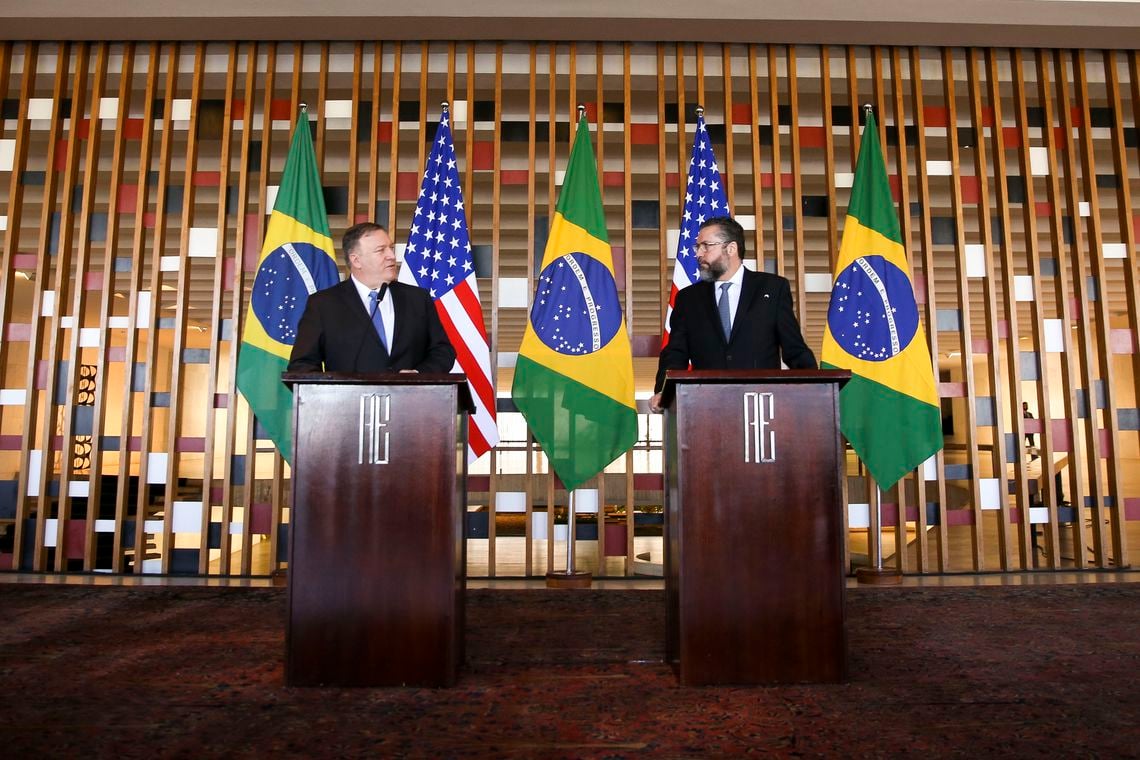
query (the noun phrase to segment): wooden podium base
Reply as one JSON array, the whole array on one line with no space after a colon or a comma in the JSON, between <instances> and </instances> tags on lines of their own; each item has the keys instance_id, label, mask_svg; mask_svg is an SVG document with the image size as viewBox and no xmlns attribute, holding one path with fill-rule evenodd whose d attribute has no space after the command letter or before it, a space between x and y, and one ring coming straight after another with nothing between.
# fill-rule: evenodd
<instances>
[{"instance_id":1,"label":"wooden podium base","mask_svg":"<svg viewBox=\"0 0 1140 760\"><path fill-rule=\"evenodd\" d=\"M856 570L856 579L860 584L877 585L900 585L902 580L902 575L895 570L886 568L881 569L866 567L861 567Z\"/></svg>"},{"instance_id":2,"label":"wooden podium base","mask_svg":"<svg viewBox=\"0 0 1140 760\"><path fill-rule=\"evenodd\" d=\"M561 572L551 572L546 574L546 588L553 588L568 589L577 588L590 588L592 583L592 574L584 571L576 571L572 573L563 571Z\"/></svg>"}]
</instances>

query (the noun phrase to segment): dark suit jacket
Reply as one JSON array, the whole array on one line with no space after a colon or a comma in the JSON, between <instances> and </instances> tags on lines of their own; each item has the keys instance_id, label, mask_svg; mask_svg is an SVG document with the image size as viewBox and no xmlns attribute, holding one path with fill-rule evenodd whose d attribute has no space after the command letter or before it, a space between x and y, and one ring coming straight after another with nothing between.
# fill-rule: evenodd
<instances>
[{"instance_id":1,"label":"dark suit jacket","mask_svg":"<svg viewBox=\"0 0 1140 760\"><path fill-rule=\"evenodd\" d=\"M660 353L655 392L662 391L667 369L688 369L690 362L694 369L780 369L781 360L791 368L813 369L817 367L814 355L803 339L799 325L793 310L789 282L784 277L745 269L740 298L729 341L725 341L718 314L716 300L716 283L700 281L680 290L677 294L671 318L669 342Z\"/></svg>"},{"instance_id":2,"label":"dark suit jacket","mask_svg":"<svg viewBox=\"0 0 1140 760\"><path fill-rule=\"evenodd\" d=\"M426 290L398 282L390 283L385 297L392 298L396 317L391 353L386 352L351 278L336 285L312 294L309 298L302 316L288 367L289 372L380 372L406 369L442 373L451 371L456 355L446 336L434 304Z\"/></svg>"}]
</instances>

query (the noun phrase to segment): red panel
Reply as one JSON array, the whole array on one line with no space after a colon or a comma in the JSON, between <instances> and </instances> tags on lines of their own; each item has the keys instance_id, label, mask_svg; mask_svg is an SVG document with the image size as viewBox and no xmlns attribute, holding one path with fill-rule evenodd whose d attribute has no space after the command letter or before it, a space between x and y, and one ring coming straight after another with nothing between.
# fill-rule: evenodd
<instances>
[{"instance_id":1,"label":"red panel","mask_svg":"<svg viewBox=\"0 0 1140 760\"><path fill-rule=\"evenodd\" d=\"M992 127L994 124L994 112L992 107L982 107L982 119L984 127Z\"/></svg>"},{"instance_id":2,"label":"red panel","mask_svg":"<svg viewBox=\"0 0 1140 760\"><path fill-rule=\"evenodd\" d=\"M1023 429L1024 433L1039 433L1043 432L1043 425L1041 420L1037 418L1023 418Z\"/></svg>"},{"instance_id":3,"label":"red panel","mask_svg":"<svg viewBox=\"0 0 1140 760\"><path fill-rule=\"evenodd\" d=\"M925 126L934 127L947 127L949 124L949 118L948 109L944 107L932 106L924 106L923 110Z\"/></svg>"},{"instance_id":4,"label":"red panel","mask_svg":"<svg viewBox=\"0 0 1140 760\"><path fill-rule=\"evenodd\" d=\"M947 526L957 526L974 525L974 520L973 510L968 509L954 509L945 511Z\"/></svg>"},{"instance_id":5,"label":"red panel","mask_svg":"<svg viewBox=\"0 0 1140 760\"><path fill-rule=\"evenodd\" d=\"M241 99L236 99L232 101L231 108L231 117L233 121L239 121L244 119L245 113L245 101Z\"/></svg>"},{"instance_id":6,"label":"red panel","mask_svg":"<svg viewBox=\"0 0 1140 760\"><path fill-rule=\"evenodd\" d=\"M897 175L890 175L888 178L893 199L898 202L901 196L901 178Z\"/></svg>"},{"instance_id":7,"label":"red panel","mask_svg":"<svg viewBox=\"0 0 1140 760\"><path fill-rule=\"evenodd\" d=\"M85 274L84 279L84 289L88 291L100 291L103 289L104 277L102 271L92 271Z\"/></svg>"},{"instance_id":8,"label":"red panel","mask_svg":"<svg viewBox=\"0 0 1140 760\"><path fill-rule=\"evenodd\" d=\"M1113 444L1111 435L1109 429L1099 429L1098 433L1101 449L1101 459L1110 459L1113 455Z\"/></svg>"},{"instance_id":9,"label":"red panel","mask_svg":"<svg viewBox=\"0 0 1140 760\"><path fill-rule=\"evenodd\" d=\"M662 336L657 334L652 335L635 335L631 337L631 350L634 357L657 357L660 353L662 342Z\"/></svg>"},{"instance_id":10,"label":"red panel","mask_svg":"<svg viewBox=\"0 0 1140 760\"><path fill-rule=\"evenodd\" d=\"M205 439L202 437L180 437L176 439L175 448L175 452L195 452L199 453L204 452L205 446Z\"/></svg>"},{"instance_id":11,"label":"red panel","mask_svg":"<svg viewBox=\"0 0 1140 760\"><path fill-rule=\"evenodd\" d=\"M626 556L627 532L627 527L625 523L607 523L604 525L605 535L605 556Z\"/></svg>"},{"instance_id":12,"label":"red panel","mask_svg":"<svg viewBox=\"0 0 1140 760\"><path fill-rule=\"evenodd\" d=\"M962 202L968 204L977 204L980 200L980 185L977 177L972 175L963 175L959 178L962 197Z\"/></svg>"},{"instance_id":13,"label":"red panel","mask_svg":"<svg viewBox=\"0 0 1140 760\"><path fill-rule=\"evenodd\" d=\"M1019 524L1021 512L1020 508L1015 506L1010 508L1010 520L1011 524Z\"/></svg>"},{"instance_id":14,"label":"red panel","mask_svg":"<svg viewBox=\"0 0 1140 760\"><path fill-rule=\"evenodd\" d=\"M991 351L991 344L989 340L984 338L971 338L971 347L974 354L988 355Z\"/></svg>"},{"instance_id":15,"label":"red panel","mask_svg":"<svg viewBox=\"0 0 1140 760\"><path fill-rule=\"evenodd\" d=\"M124 184L119 186L117 195L116 204L117 212L121 214L133 214L137 211L138 195L138 186L134 184Z\"/></svg>"},{"instance_id":16,"label":"red panel","mask_svg":"<svg viewBox=\"0 0 1140 760\"><path fill-rule=\"evenodd\" d=\"M399 172L397 176L396 191L397 200L416 200L419 195L419 190L421 179L416 172Z\"/></svg>"},{"instance_id":17,"label":"red panel","mask_svg":"<svg viewBox=\"0 0 1140 760\"><path fill-rule=\"evenodd\" d=\"M468 475L467 482L467 486L468 492L490 492L490 475Z\"/></svg>"},{"instance_id":18,"label":"red panel","mask_svg":"<svg viewBox=\"0 0 1140 760\"><path fill-rule=\"evenodd\" d=\"M141 140L144 129L144 120L141 118L127 118L122 128L123 136L127 139Z\"/></svg>"},{"instance_id":19,"label":"red panel","mask_svg":"<svg viewBox=\"0 0 1140 760\"><path fill-rule=\"evenodd\" d=\"M192 176L192 185L200 187L216 187L220 185L220 172L214 171L195 171Z\"/></svg>"},{"instance_id":20,"label":"red panel","mask_svg":"<svg viewBox=\"0 0 1140 760\"><path fill-rule=\"evenodd\" d=\"M16 269L37 269L38 265L38 260L36 254L24 253L18 253L13 256L12 263L12 267Z\"/></svg>"},{"instance_id":21,"label":"red panel","mask_svg":"<svg viewBox=\"0 0 1140 760\"><path fill-rule=\"evenodd\" d=\"M248 273L256 271L260 256L260 246L262 215L256 213L246 214L244 227L242 259L244 272Z\"/></svg>"},{"instance_id":22,"label":"red panel","mask_svg":"<svg viewBox=\"0 0 1140 760\"><path fill-rule=\"evenodd\" d=\"M612 171L603 172L603 185L606 187L624 187L625 180L625 176L624 172Z\"/></svg>"},{"instance_id":23,"label":"red panel","mask_svg":"<svg viewBox=\"0 0 1140 760\"><path fill-rule=\"evenodd\" d=\"M1055 127L1054 132L1055 146L1058 151L1066 151L1070 140L1063 127Z\"/></svg>"},{"instance_id":24,"label":"red panel","mask_svg":"<svg viewBox=\"0 0 1140 760\"><path fill-rule=\"evenodd\" d=\"M523 186L527 185L529 177L529 170L505 170L500 173L501 182L505 186L510 185Z\"/></svg>"},{"instance_id":25,"label":"red panel","mask_svg":"<svg viewBox=\"0 0 1140 760\"><path fill-rule=\"evenodd\" d=\"M1135 336L1132 330L1128 329L1110 329L1110 342L1111 352L1115 354L1125 354L1130 355L1136 353L1136 343Z\"/></svg>"},{"instance_id":26,"label":"red panel","mask_svg":"<svg viewBox=\"0 0 1140 760\"><path fill-rule=\"evenodd\" d=\"M803 126L799 128L799 135L801 147L810 148L822 148L826 147L826 133L824 128L820 126Z\"/></svg>"},{"instance_id":27,"label":"red panel","mask_svg":"<svg viewBox=\"0 0 1140 760\"><path fill-rule=\"evenodd\" d=\"M1004 339L1009 339L1009 325L1008 321L1003 319L1004 320L998 320L997 329L999 338Z\"/></svg>"},{"instance_id":28,"label":"red panel","mask_svg":"<svg viewBox=\"0 0 1140 760\"><path fill-rule=\"evenodd\" d=\"M1070 111L1071 115L1072 126L1078 128L1083 127L1084 124L1083 119L1083 112L1080 106L1072 106Z\"/></svg>"},{"instance_id":29,"label":"red panel","mask_svg":"<svg viewBox=\"0 0 1140 760\"><path fill-rule=\"evenodd\" d=\"M229 395L225 393L215 393L213 408L224 409L229 407Z\"/></svg>"},{"instance_id":30,"label":"red panel","mask_svg":"<svg viewBox=\"0 0 1140 760\"><path fill-rule=\"evenodd\" d=\"M916 301L917 304L922 305L926 304L926 287L924 274L915 272L917 273L912 273L912 278Z\"/></svg>"},{"instance_id":31,"label":"red panel","mask_svg":"<svg viewBox=\"0 0 1140 760\"><path fill-rule=\"evenodd\" d=\"M81 140L88 139L90 135L90 118L85 118L80 120L75 131Z\"/></svg>"},{"instance_id":32,"label":"red panel","mask_svg":"<svg viewBox=\"0 0 1140 760\"><path fill-rule=\"evenodd\" d=\"M489 141L477 141L473 144L472 161L472 166L474 170L492 170L494 166L494 143Z\"/></svg>"},{"instance_id":33,"label":"red panel","mask_svg":"<svg viewBox=\"0 0 1140 760\"><path fill-rule=\"evenodd\" d=\"M1053 211L1052 204L1047 201L1040 201L1034 203L1035 209L1035 215L1040 218L1044 217L1045 218L1052 216Z\"/></svg>"},{"instance_id":34,"label":"red panel","mask_svg":"<svg viewBox=\"0 0 1140 760\"><path fill-rule=\"evenodd\" d=\"M794 186L794 176L789 172L781 174L781 187L784 189L792 189ZM761 186L765 188L770 188L774 185L772 173L763 173L761 176Z\"/></svg>"},{"instance_id":35,"label":"red panel","mask_svg":"<svg viewBox=\"0 0 1140 760\"><path fill-rule=\"evenodd\" d=\"M0 435L0 450L4 450L8 451L13 450L21 450L21 435Z\"/></svg>"},{"instance_id":36,"label":"red panel","mask_svg":"<svg viewBox=\"0 0 1140 760\"><path fill-rule=\"evenodd\" d=\"M10 553L0 553L0 570L11 570L13 566L13 559L14 555Z\"/></svg>"},{"instance_id":37,"label":"red panel","mask_svg":"<svg viewBox=\"0 0 1140 760\"><path fill-rule=\"evenodd\" d=\"M222 283L223 291L228 292L233 290L236 262L235 258L231 257L226 257L223 261L223 266Z\"/></svg>"},{"instance_id":38,"label":"red panel","mask_svg":"<svg viewBox=\"0 0 1140 760\"><path fill-rule=\"evenodd\" d=\"M1124 519L1133 521L1140 520L1140 498L1125 498L1123 502L1124 508Z\"/></svg>"},{"instance_id":39,"label":"red panel","mask_svg":"<svg viewBox=\"0 0 1140 760\"><path fill-rule=\"evenodd\" d=\"M371 215L367 213L359 213L355 215L354 220L355 223L359 223L373 221Z\"/></svg>"},{"instance_id":40,"label":"red panel","mask_svg":"<svg viewBox=\"0 0 1140 760\"><path fill-rule=\"evenodd\" d=\"M64 540L64 554L67 559L75 559L79 560L83 559L86 533L87 521L85 520L73 520L68 522L66 526Z\"/></svg>"},{"instance_id":41,"label":"red panel","mask_svg":"<svg viewBox=\"0 0 1140 760\"><path fill-rule=\"evenodd\" d=\"M675 172L671 172L666 174L666 188L677 188L680 186L679 179L679 174Z\"/></svg>"},{"instance_id":42,"label":"red panel","mask_svg":"<svg viewBox=\"0 0 1140 760\"><path fill-rule=\"evenodd\" d=\"M1009 149L1018 148L1021 146L1020 130L1015 127L1003 127L1002 132L1002 142L1004 147Z\"/></svg>"},{"instance_id":43,"label":"red panel","mask_svg":"<svg viewBox=\"0 0 1140 760\"><path fill-rule=\"evenodd\" d=\"M894 527L898 525L898 505L894 503L880 503L880 517L881 525L885 527Z\"/></svg>"},{"instance_id":44,"label":"red panel","mask_svg":"<svg viewBox=\"0 0 1140 760\"><path fill-rule=\"evenodd\" d=\"M26 341L30 340L31 332L31 323L10 323L5 325L4 336L5 340L10 341Z\"/></svg>"},{"instance_id":45,"label":"red panel","mask_svg":"<svg viewBox=\"0 0 1140 760\"><path fill-rule=\"evenodd\" d=\"M596 102L586 102L581 104L585 106L587 120L592 124L596 124L598 120L597 115L598 111ZM577 124L577 111L576 107L574 111L575 117L575 124Z\"/></svg>"},{"instance_id":46,"label":"red panel","mask_svg":"<svg viewBox=\"0 0 1140 760\"><path fill-rule=\"evenodd\" d=\"M1138 214L1133 216L1133 220L1134 236L1140 239L1140 214Z\"/></svg>"},{"instance_id":47,"label":"red panel","mask_svg":"<svg viewBox=\"0 0 1140 760\"><path fill-rule=\"evenodd\" d=\"M382 121L377 124L376 133L378 142L385 143L391 143L392 139L392 123L389 121Z\"/></svg>"},{"instance_id":48,"label":"red panel","mask_svg":"<svg viewBox=\"0 0 1140 760\"><path fill-rule=\"evenodd\" d=\"M632 145L654 145L658 144L659 138L659 128L657 124L638 124L630 124L630 139Z\"/></svg>"},{"instance_id":49,"label":"red panel","mask_svg":"<svg viewBox=\"0 0 1140 760\"><path fill-rule=\"evenodd\" d=\"M54 167L57 172L64 171L66 168L68 141L66 138L62 138L57 142Z\"/></svg>"},{"instance_id":50,"label":"red panel","mask_svg":"<svg viewBox=\"0 0 1140 760\"><path fill-rule=\"evenodd\" d=\"M154 229L156 225L156 214L153 212L146 212L143 216L143 224L144 228L149 229Z\"/></svg>"},{"instance_id":51,"label":"red panel","mask_svg":"<svg viewBox=\"0 0 1140 760\"><path fill-rule=\"evenodd\" d=\"M45 360L41 360L37 362L37 367L35 383L34 387L38 390L46 389L47 385L47 378L49 363Z\"/></svg>"},{"instance_id":52,"label":"red panel","mask_svg":"<svg viewBox=\"0 0 1140 760\"><path fill-rule=\"evenodd\" d=\"M107 349L107 360L113 362L123 362L126 358L126 346L114 346Z\"/></svg>"},{"instance_id":53,"label":"red panel","mask_svg":"<svg viewBox=\"0 0 1140 760\"><path fill-rule=\"evenodd\" d=\"M624 292L626 287L625 268L625 250L624 246L611 246L612 261L615 273L615 282L619 293Z\"/></svg>"},{"instance_id":54,"label":"red panel","mask_svg":"<svg viewBox=\"0 0 1140 760\"><path fill-rule=\"evenodd\" d=\"M916 505L908 505L906 508L906 520L909 522L917 522L919 517L918 506Z\"/></svg>"},{"instance_id":55,"label":"red panel","mask_svg":"<svg viewBox=\"0 0 1140 760\"><path fill-rule=\"evenodd\" d=\"M634 473L634 489L646 491L651 490L663 490L664 485L663 474L657 473Z\"/></svg>"},{"instance_id":56,"label":"red panel","mask_svg":"<svg viewBox=\"0 0 1140 760\"><path fill-rule=\"evenodd\" d=\"M1068 421L1063 419L1055 419L1051 421L1052 441L1053 450L1056 452L1067 452L1071 450L1071 435Z\"/></svg>"},{"instance_id":57,"label":"red panel","mask_svg":"<svg viewBox=\"0 0 1140 760\"><path fill-rule=\"evenodd\" d=\"M275 120L294 121L294 110L290 99L273 99L270 108L270 119Z\"/></svg>"},{"instance_id":58,"label":"red panel","mask_svg":"<svg viewBox=\"0 0 1140 760\"><path fill-rule=\"evenodd\" d=\"M220 486L215 486L210 489L210 505L221 505L224 494L224 489Z\"/></svg>"},{"instance_id":59,"label":"red panel","mask_svg":"<svg viewBox=\"0 0 1140 760\"><path fill-rule=\"evenodd\" d=\"M1070 313L1070 317L1075 320L1080 318L1083 313L1080 300L1075 297L1069 298Z\"/></svg>"},{"instance_id":60,"label":"red panel","mask_svg":"<svg viewBox=\"0 0 1140 760\"><path fill-rule=\"evenodd\" d=\"M263 502L255 502L252 506L251 513L249 519L249 529L251 533L269 535L271 524L271 504Z\"/></svg>"},{"instance_id":61,"label":"red panel","mask_svg":"<svg viewBox=\"0 0 1140 760\"><path fill-rule=\"evenodd\" d=\"M940 398L964 398L966 395L966 383L943 382L938 383L938 392Z\"/></svg>"},{"instance_id":62,"label":"red panel","mask_svg":"<svg viewBox=\"0 0 1140 760\"><path fill-rule=\"evenodd\" d=\"M732 124L750 124L752 119L752 112L751 105L747 103L735 103L732 107Z\"/></svg>"}]
</instances>

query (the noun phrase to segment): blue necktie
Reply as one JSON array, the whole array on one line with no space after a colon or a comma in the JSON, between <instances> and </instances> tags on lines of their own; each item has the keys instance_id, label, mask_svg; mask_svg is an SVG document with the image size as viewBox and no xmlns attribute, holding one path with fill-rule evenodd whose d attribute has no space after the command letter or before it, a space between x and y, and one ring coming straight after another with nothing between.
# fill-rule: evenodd
<instances>
[{"instance_id":1,"label":"blue necktie","mask_svg":"<svg viewBox=\"0 0 1140 760\"><path fill-rule=\"evenodd\" d=\"M720 285L721 293L718 305L718 312L724 334L726 341L730 338L731 330L729 291L732 282L725 282Z\"/></svg>"},{"instance_id":2,"label":"blue necktie","mask_svg":"<svg viewBox=\"0 0 1140 760\"><path fill-rule=\"evenodd\" d=\"M380 301L382 300L381 291L373 290L369 292L370 304L370 316L374 326L386 351L388 350L385 328L379 306Z\"/></svg>"}]
</instances>

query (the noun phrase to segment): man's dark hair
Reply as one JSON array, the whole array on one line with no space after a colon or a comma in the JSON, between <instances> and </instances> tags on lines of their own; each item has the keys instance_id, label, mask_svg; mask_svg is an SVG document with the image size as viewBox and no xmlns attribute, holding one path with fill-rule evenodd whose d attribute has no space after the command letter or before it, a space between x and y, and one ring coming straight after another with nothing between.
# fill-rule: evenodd
<instances>
[{"instance_id":1,"label":"man's dark hair","mask_svg":"<svg viewBox=\"0 0 1140 760\"><path fill-rule=\"evenodd\" d=\"M701 224L699 229L703 229L714 225L718 227L723 235L725 240L736 243L738 253L741 260L743 262L746 252L744 231L742 226L734 219L730 217L725 216L709 218Z\"/></svg>"},{"instance_id":2,"label":"man's dark hair","mask_svg":"<svg viewBox=\"0 0 1140 760\"><path fill-rule=\"evenodd\" d=\"M384 226L371 222L362 222L352 226L345 231L342 240L342 253L348 271L351 272L351 264L349 258L350 253L354 250L362 237L376 231L387 231Z\"/></svg>"}]
</instances>

